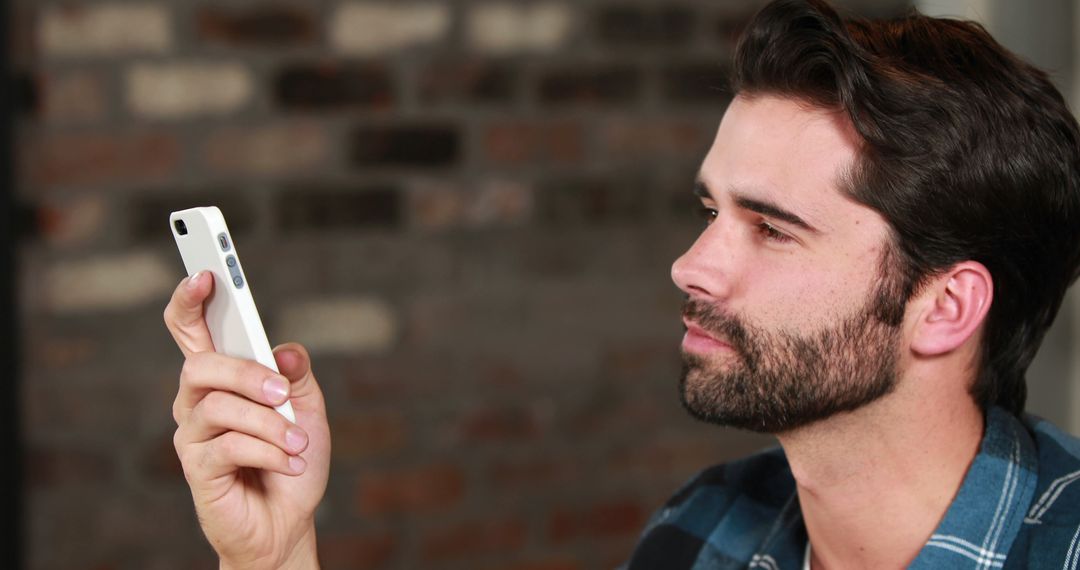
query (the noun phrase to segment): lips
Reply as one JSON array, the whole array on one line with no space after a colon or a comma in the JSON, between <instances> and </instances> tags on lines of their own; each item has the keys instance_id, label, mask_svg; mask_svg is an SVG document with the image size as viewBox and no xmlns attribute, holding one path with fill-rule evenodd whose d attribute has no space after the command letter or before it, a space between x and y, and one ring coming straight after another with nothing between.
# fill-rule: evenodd
<instances>
[{"instance_id":1,"label":"lips","mask_svg":"<svg viewBox=\"0 0 1080 570\"><path fill-rule=\"evenodd\" d=\"M688 352L703 353L710 353L723 350L733 350L733 347L728 343L713 336L692 321L684 319L684 324L687 329L682 344L682 348Z\"/></svg>"}]
</instances>

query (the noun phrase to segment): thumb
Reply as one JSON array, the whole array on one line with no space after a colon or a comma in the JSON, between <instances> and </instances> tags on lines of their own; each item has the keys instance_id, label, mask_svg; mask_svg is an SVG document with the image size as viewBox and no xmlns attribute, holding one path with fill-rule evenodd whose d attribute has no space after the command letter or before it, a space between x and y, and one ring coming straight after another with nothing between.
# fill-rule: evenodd
<instances>
[{"instance_id":1,"label":"thumb","mask_svg":"<svg viewBox=\"0 0 1080 570\"><path fill-rule=\"evenodd\" d=\"M274 347L274 354L279 372L291 382L290 392L293 397L302 397L318 389L311 368L310 356L306 349L299 343L291 342Z\"/></svg>"},{"instance_id":2,"label":"thumb","mask_svg":"<svg viewBox=\"0 0 1080 570\"><path fill-rule=\"evenodd\" d=\"M214 351L214 346L205 322L204 313L204 302L212 292L214 279L208 272L203 271L181 281L175 290L164 312L164 320L175 341L186 357L193 353L199 352Z\"/></svg>"}]
</instances>

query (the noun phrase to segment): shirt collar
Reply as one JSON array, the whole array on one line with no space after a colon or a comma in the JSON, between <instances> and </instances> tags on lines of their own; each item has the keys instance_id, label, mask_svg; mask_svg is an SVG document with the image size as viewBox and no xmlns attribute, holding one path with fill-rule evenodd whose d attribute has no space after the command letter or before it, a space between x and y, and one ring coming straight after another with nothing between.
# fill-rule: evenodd
<instances>
[{"instance_id":1,"label":"shirt collar","mask_svg":"<svg viewBox=\"0 0 1080 570\"><path fill-rule=\"evenodd\" d=\"M993 407L987 413L984 432L979 451L972 463L955 498L935 531L909 568L919 570L944 568L967 569L1001 568L1021 525L1027 509L1032 500L1037 482L1037 453L1033 441L1019 419L1001 408ZM802 563L807 537L798 504L797 496L794 492L750 566L766 568L784 568L797 567Z\"/></svg>"},{"instance_id":2,"label":"shirt collar","mask_svg":"<svg viewBox=\"0 0 1080 570\"><path fill-rule=\"evenodd\" d=\"M911 565L911 569L952 568L1001 568L1033 497L1037 481L1037 453L1033 441L1019 419L1001 408L993 407L987 413L984 436L980 448L956 496L935 532Z\"/></svg>"}]
</instances>

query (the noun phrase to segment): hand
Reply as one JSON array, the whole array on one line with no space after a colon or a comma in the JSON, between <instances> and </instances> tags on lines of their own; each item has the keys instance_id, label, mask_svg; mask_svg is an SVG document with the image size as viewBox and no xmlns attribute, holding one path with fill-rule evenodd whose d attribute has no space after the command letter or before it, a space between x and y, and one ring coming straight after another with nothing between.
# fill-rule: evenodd
<instances>
[{"instance_id":1,"label":"hand","mask_svg":"<svg viewBox=\"0 0 1080 570\"><path fill-rule=\"evenodd\" d=\"M280 375L256 362L216 354L203 315L203 303L212 291L213 281L203 273L181 281L164 312L165 323L186 358L172 412L178 427L173 441L188 482L202 529L221 560L222 568L283 568L317 567L313 514L327 486L330 454L330 441L324 398L311 371L309 353L295 342L276 347L274 353ZM297 418L294 425L271 408L289 398ZM267 390L267 379L280 380L279 391Z\"/></svg>"}]
</instances>

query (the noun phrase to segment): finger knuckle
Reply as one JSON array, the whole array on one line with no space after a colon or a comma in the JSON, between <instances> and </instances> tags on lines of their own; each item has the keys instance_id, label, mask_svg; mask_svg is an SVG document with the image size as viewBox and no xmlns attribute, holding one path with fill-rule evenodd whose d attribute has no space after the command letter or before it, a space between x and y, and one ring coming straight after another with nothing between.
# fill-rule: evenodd
<instances>
[{"instance_id":1,"label":"finger knuckle","mask_svg":"<svg viewBox=\"0 0 1080 570\"><path fill-rule=\"evenodd\" d=\"M197 352L188 355L183 364L181 371L181 383L192 387L202 385L206 383L204 377L211 368L210 361L212 357L212 353L205 353Z\"/></svg>"},{"instance_id":2,"label":"finger knuckle","mask_svg":"<svg viewBox=\"0 0 1080 570\"><path fill-rule=\"evenodd\" d=\"M169 302L165 307L162 312L162 317L166 325L170 327L173 325L175 312L174 306L172 302Z\"/></svg>"},{"instance_id":3,"label":"finger knuckle","mask_svg":"<svg viewBox=\"0 0 1080 570\"><path fill-rule=\"evenodd\" d=\"M198 414L200 422L218 424L222 421L221 420L229 416L230 398L228 394L224 392L215 390L208 393L196 407L192 412Z\"/></svg>"},{"instance_id":4,"label":"finger knuckle","mask_svg":"<svg viewBox=\"0 0 1080 570\"><path fill-rule=\"evenodd\" d=\"M189 443L188 439L185 434L185 430L181 427L176 429L173 434L173 446L178 458L179 458L182 464L185 458L185 450Z\"/></svg>"},{"instance_id":5,"label":"finger knuckle","mask_svg":"<svg viewBox=\"0 0 1080 570\"><path fill-rule=\"evenodd\" d=\"M237 380L245 383L249 385L251 389L256 390L252 393L261 393L263 382L267 376L273 374L273 371L253 360L241 362L237 370Z\"/></svg>"},{"instance_id":6,"label":"finger knuckle","mask_svg":"<svg viewBox=\"0 0 1080 570\"><path fill-rule=\"evenodd\" d=\"M196 370L198 365L196 361L196 355L193 354L185 359L181 366L180 379L181 386L190 385L194 376L195 376L197 372Z\"/></svg>"},{"instance_id":7,"label":"finger knuckle","mask_svg":"<svg viewBox=\"0 0 1080 570\"><path fill-rule=\"evenodd\" d=\"M242 446L239 434L233 431L229 431L219 436L215 441L217 450L221 456L230 459L235 458Z\"/></svg>"}]
</instances>

